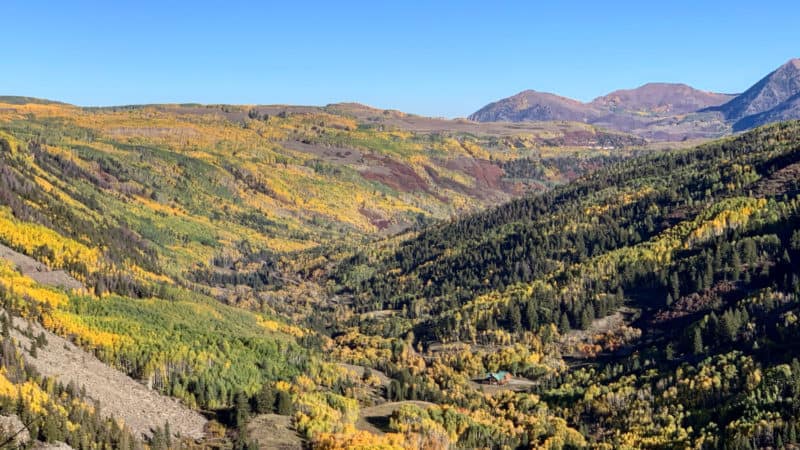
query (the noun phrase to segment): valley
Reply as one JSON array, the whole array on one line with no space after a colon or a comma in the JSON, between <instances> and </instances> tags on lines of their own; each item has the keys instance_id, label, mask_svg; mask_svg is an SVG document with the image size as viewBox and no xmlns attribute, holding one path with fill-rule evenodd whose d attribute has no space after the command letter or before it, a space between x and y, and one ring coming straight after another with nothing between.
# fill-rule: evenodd
<instances>
[{"instance_id":1,"label":"valley","mask_svg":"<svg viewBox=\"0 0 800 450\"><path fill-rule=\"evenodd\" d=\"M199 2L142 0L134 2L2 2L0 72L0 450L800 450L800 61L798 57L800 2L424 2Z\"/></svg>"},{"instance_id":2,"label":"valley","mask_svg":"<svg viewBox=\"0 0 800 450\"><path fill-rule=\"evenodd\" d=\"M800 123L787 121L709 142L653 143L635 135L572 122L483 123L427 118L346 103L324 107L160 105L92 109L6 97L0 115L0 300L7 315L0 383L1 412L43 425L30 431L37 440L80 447L94 438L122 448L459 448L635 448L765 446L796 440L798 364L796 352L800 245L797 167L800 162ZM83 416L111 430L93 434L78 426L75 408L91 411ZM479 383L490 373L509 372L510 382L496 385Z\"/></svg>"}]
</instances>

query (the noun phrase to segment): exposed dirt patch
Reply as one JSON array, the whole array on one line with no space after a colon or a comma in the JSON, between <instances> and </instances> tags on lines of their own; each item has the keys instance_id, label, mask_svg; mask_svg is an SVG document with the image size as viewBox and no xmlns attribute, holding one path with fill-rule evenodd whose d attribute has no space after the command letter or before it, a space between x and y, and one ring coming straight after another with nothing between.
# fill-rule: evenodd
<instances>
[{"instance_id":1,"label":"exposed dirt patch","mask_svg":"<svg viewBox=\"0 0 800 450\"><path fill-rule=\"evenodd\" d=\"M30 448L33 450L72 450L74 448L65 443L61 442L46 443L44 442L37 442Z\"/></svg>"},{"instance_id":2,"label":"exposed dirt patch","mask_svg":"<svg viewBox=\"0 0 800 450\"><path fill-rule=\"evenodd\" d=\"M367 155L365 158L371 166L361 171L361 175L366 179L379 182L395 190L403 192L424 192L433 194L425 179L415 172L413 168L387 157L380 157L371 155Z\"/></svg>"},{"instance_id":3,"label":"exposed dirt patch","mask_svg":"<svg viewBox=\"0 0 800 450\"><path fill-rule=\"evenodd\" d=\"M535 381L525 378L515 376L504 385L498 385L484 384L477 380L471 380L470 385L477 390L479 390L492 395L499 392L508 391L513 391L517 392L526 391L537 384Z\"/></svg>"},{"instance_id":4,"label":"exposed dirt patch","mask_svg":"<svg viewBox=\"0 0 800 450\"><path fill-rule=\"evenodd\" d=\"M313 155L327 162L341 164L356 164L363 163L363 155L359 150L348 148L336 147L332 147L297 141L288 141L281 143L283 147L294 150Z\"/></svg>"},{"instance_id":5,"label":"exposed dirt patch","mask_svg":"<svg viewBox=\"0 0 800 450\"><path fill-rule=\"evenodd\" d=\"M166 137L173 138L185 139L198 137L200 134L196 129L188 127L118 127L107 130L107 134L113 137L135 137L164 138Z\"/></svg>"},{"instance_id":6,"label":"exposed dirt patch","mask_svg":"<svg viewBox=\"0 0 800 450\"><path fill-rule=\"evenodd\" d=\"M638 310L627 307L621 307L616 312L602 318L594 319L587 330L571 330L563 335L560 342L562 354L567 357L582 360L586 358L592 358L603 352L612 352L627 348L631 342L638 340L641 336L641 330L627 325L638 314Z\"/></svg>"},{"instance_id":7,"label":"exposed dirt patch","mask_svg":"<svg viewBox=\"0 0 800 450\"><path fill-rule=\"evenodd\" d=\"M463 194L472 195L480 192L471 187L460 183L444 176L440 176L435 168L428 166L424 166L425 171L438 186L458 192Z\"/></svg>"},{"instance_id":8,"label":"exposed dirt patch","mask_svg":"<svg viewBox=\"0 0 800 450\"><path fill-rule=\"evenodd\" d=\"M377 212L363 207L359 207L359 213L366 217L370 222L370 223L376 227L380 230L384 230L388 228L391 224L391 220L387 219Z\"/></svg>"},{"instance_id":9,"label":"exposed dirt patch","mask_svg":"<svg viewBox=\"0 0 800 450\"><path fill-rule=\"evenodd\" d=\"M60 287L69 290L84 290L83 284L62 270L51 270L43 264L0 243L0 258L9 261L17 267L22 274L31 278L41 284L54 287Z\"/></svg>"},{"instance_id":10,"label":"exposed dirt patch","mask_svg":"<svg viewBox=\"0 0 800 450\"><path fill-rule=\"evenodd\" d=\"M771 176L756 183L754 191L758 195L777 195L789 192L797 192L800 187L800 163L793 163L773 173Z\"/></svg>"},{"instance_id":11,"label":"exposed dirt patch","mask_svg":"<svg viewBox=\"0 0 800 450\"><path fill-rule=\"evenodd\" d=\"M427 408L434 405L433 403L421 401L403 401L387 403L371 407L361 409L359 418L355 425L357 429L371 432L377 434L383 434L387 431L390 417L392 413L404 405L411 404L423 408Z\"/></svg>"},{"instance_id":12,"label":"exposed dirt patch","mask_svg":"<svg viewBox=\"0 0 800 450\"><path fill-rule=\"evenodd\" d=\"M36 368L42 375L55 378L66 384L72 382L78 386L84 386L90 398L99 402L104 414L120 419L138 436L149 436L155 427L162 427L169 421L172 432L186 437L199 438L203 436L203 428L207 421L204 417L188 408L175 399L160 394L146 387L119 371L108 366L89 353L60 337L44 329L37 323L31 324L35 336L44 332L47 342L45 346L38 349L36 358L31 357L29 352L31 341L16 329L27 329L28 324L20 318L14 318L15 329L11 334L20 344L26 363Z\"/></svg>"},{"instance_id":13,"label":"exposed dirt patch","mask_svg":"<svg viewBox=\"0 0 800 450\"><path fill-rule=\"evenodd\" d=\"M9 448L15 446L22 449L24 444L30 441L30 433L24 424L16 414L0 416L0 434L8 440L13 434L17 433L12 440L8 442Z\"/></svg>"},{"instance_id":14,"label":"exposed dirt patch","mask_svg":"<svg viewBox=\"0 0 800 450\"><path fill-rule=\"evenodd\" d=\"M254 440L258 442L260 449L279 450L300 450L304 448L304 441L293 428L291 417L274 414L265 414L256 416L248 423L247 427L250 437Z\"/></svg>"},{"instance_id":15,"label":"exposed dirt patch","mask_svg":"<svg viewBox=\"0 0 800 450\"><path fill-rule=\"evenodd\" d=\"M661 323L718 307L723 302L719 299L731 293L737 288L733 282L726 281L715 284L712 288L700 292L696 292L678 299L669 310L663 310L658 312L653 319L653 323Z\"/></svg>"}]
</instances>

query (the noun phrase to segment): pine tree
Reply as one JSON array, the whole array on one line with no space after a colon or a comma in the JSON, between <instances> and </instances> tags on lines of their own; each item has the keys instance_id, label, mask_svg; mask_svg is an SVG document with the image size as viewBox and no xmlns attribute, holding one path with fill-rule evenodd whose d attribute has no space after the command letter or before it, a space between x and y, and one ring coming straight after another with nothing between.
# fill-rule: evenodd
<instances>
[{"instance_id":1,"label":"pine tree","mask_svg":"<svg viewBox=\"0 0 800 450\"><path fill-rule=\"evenodd\" d=\"M588 329L590 326L594 318L588 308L585 308L581 313L580 328L584 330Z\"/></svg>"},{"instance_id":2,"label":"pine tree","mask_svg":"<svg viewBox=\"0 0 800 450\"><path fill-rule=\"evenodd\" d=\"M672 344L671 343L666 346L665 351L665 357L668 361L672 361L674 358L674 349Z\"/></svg>"},{"instance_id":3,"label":"pine tree","mask_svg":"<svg viewBox=\"0 0 800 450\"><path fill-rule=\"evenodd\" d=\"M172 448L172 436L171 429L169 421L166 421L165 425L164 426L164 433L165 443L167 447L168 448Z\"/></svg>"},{"instance_id":4,"label":"pine tree","mask_svg":"<svg viewBox=\"0 0 800 450\"><path fill-rule=\"evenodd\" d=\"M674 300L680 298L680 284L679 277L677 272L673 272L670 278L670 284L672 292L672 296Z\"/></svg>"},{"instance_id":5,"label":"pine tree","mask_svg":"<svg viewBox=\"0 0 800 450\"><path fill-rule=\"evenodd\" d=\"M713 258L711 255L707 255L706 257L704 273L703 274L703 289L709 289L713 286L714 278L714 271Z\"/></svg>"},{"instance_id":6,"label":"pine tree","mask_svg":"<svg viewBox=\"0 0 800 450\"><path fill-rule=\"evenodd\" d=\"M571 328L569 320L567 315L565 311L561 315L559 323L559 332L564 333L570 330Z\"/></svg>"},{"instance_id":7,"label":"pine tree","mask_svg":"<svg viewBox=\"0 0 800 450\"><path fill-rule=\"evenodd\" d=\"M732 251L731 265L732 269L732 281L736 282L740 279L741 275L741 263L738 251L734 248Z\"/></svg>"},{"instance_id":8,"label":"pine tree","mask_svg":"<svg viewBox=\"0 0 800 450\"><path fill-rule=\"evenodd\" d=\"M254 408L256 412L260 414L269 413L273 412L274 410L276 399L275 393L269 385L265 384L260 391L256 394L254 403Z\"/></svg>"},{"instance_id":9,"label":"pine tree","mask_svg":"<svg viewBox=\"0 0 800 450\"><path fill-rule=\"evenodd\" d=\"M249 418L249 407L247 399L245 395L241 391L235 395L234 406L234 413L235 427L239 429L243 428L246 424Z\"/></svg>"},{"instance_id":10,"label":"pine tree","mask_svg":"<svg viewBox=\"0 0 800 450\"><path fill-rule=\"evenodd\" d=\"M693 351L695 355L699 355L704 352L704 348L703 344L702 335L700 328L695 328L693 338Z\"/></svg>"},{"instance_id":11,"label":"pine tree","mask_svg":"<svg viewBox=\"0 0 800 450\"><path fill-rule=\"evenodd\" d=\"M289 393L281 390L282 391L278 391L276 406L276 410L277 414L284 415L291 415L294 411L291 397ZM397 394L400 392L396 392L396 396Z\"/></svg>"},{"instance_id":12,"label":"pine tree","mask_svg":"<svg viewBox=\"0 0 800 450\"><path fill-rule=\"evenodd\" d=\"M511 324L512 330L516 333L520 333L523 331L522 324L522 317L520 309L519 303L509 305L509 319Z\"/></svg>"}]
</instances>

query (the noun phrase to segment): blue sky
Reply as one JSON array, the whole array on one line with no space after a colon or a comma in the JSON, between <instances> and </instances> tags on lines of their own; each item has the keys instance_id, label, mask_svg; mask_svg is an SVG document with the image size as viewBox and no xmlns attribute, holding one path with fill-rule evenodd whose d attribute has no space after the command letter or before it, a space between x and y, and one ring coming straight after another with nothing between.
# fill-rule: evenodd
<instances>
[{"instance_id":1,"label":"blue sky","mask_svg":"<svg viewBox=\"0 0 800 450\"><path fill-rule=\"evenodd\" d=\"M0 28L0 94L26 95L54 99L82 105L104 105L163 102L324 104L342 101L354 101L421 114L447 117L466 116L486 103L528 89L553 92L586 101L615 89L635 87L649 81L683 82L705 90L737 93L792 57L800 57L800 1L672 1L668 2L588 1L395 1L352 2L252 1L95 1L54 2L3 0Z\"/></svg>"}]
</instances>

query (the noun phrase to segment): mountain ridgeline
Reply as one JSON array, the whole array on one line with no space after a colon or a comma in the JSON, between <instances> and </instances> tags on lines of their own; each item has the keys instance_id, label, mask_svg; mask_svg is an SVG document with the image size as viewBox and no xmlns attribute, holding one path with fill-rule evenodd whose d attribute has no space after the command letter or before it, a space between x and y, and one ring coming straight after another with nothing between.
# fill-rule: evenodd
<instances>
[{"instance_id":1,"label":"mountain ridgeline","mask_svg":"<svg viewBox=\"0 0 800 450\"><path fill-rule=\"evenodd\" d=\"M654 140L675 140L704 137L717 137L733 132L743 131L768 123L800 118L800 59L791 59L740 95L714 93L698 90L683 84L665 83L649 83L635 89L616 91L585 103L552 94L528 90L487 105L471 115L470 119L482 122L507 121L513 122L566 120L584 122L607 128L629 132Z\"/></svg>"}]
</instances>

